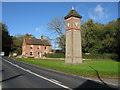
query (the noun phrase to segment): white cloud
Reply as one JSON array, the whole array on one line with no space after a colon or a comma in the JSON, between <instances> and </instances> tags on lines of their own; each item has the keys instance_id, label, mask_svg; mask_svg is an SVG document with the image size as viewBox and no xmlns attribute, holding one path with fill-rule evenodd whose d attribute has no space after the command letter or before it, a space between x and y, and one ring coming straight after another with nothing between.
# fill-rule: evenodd
<instances>
[{"instance_id":1,"label":"white cloud","mask_svg":"<svg viewBox=\"0 0 120 90\"><path fill-rule=\"evenodd\" d=\"M96 12L102 13L104 8L99 5L97 5L97 7L95 9Z\"/></svg>"},{"instance_id":2,"label":"white cloud","mask_svg":"<svg viewBox=\"0 0 120 90\"><path fill-rule=\"evenodd\" d=\"M89 15L91 19L97 20L106 19L108 18L108 14L105 12L105 8L98 4L97 6L89 11Z\"/></svg>"},{"instance_id":3,"label":"white cloud","mask_svg":"<svg viewBox=\"0 0 120 90\"><path fill-rule=\"evenodd\" d=\"M96 12L100 18L103 18L104 16L104 8L99 5L97 5L97 7L93 10Z\"/></svg>"},{"instance_id":4,"label":"white cloud","mask_svg":"<svg viewBox=\"0 0 120 90\"><path fill-rule=\"evenodd\" d=\"M41 28L40 27L36 27L35 30L35 32L41 32Z\"/></svg>"},{"instance_id":5,"label":"white cloud","mask_svg":"<svg viewBox=\"0 0 120 90\"><path fill-rule=\"evenodd\" d=\"M93 13L89 12L90 19L91 19L95 20L96 18L95 14L94 16Z\"/></svg>"}]
</instances>

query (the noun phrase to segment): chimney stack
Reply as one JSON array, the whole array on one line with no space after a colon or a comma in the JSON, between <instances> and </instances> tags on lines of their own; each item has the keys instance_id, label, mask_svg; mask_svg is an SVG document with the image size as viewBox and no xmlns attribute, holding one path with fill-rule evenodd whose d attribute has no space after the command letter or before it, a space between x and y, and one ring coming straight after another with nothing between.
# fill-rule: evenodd
<instances>
[{"instance_id":1,"label":"chimney stack","mask_svg":"<svg viewBox=\"0 0 120 90\"><path fill-rule=\"evenodd\" d=\"M44 35L41 35L41 40L44 40Z\"/></svg>"},{"instance_id":2,"label":"chimney stack","mask_svg":"<svg viewBox=\"0 0 120 90\"><path fill-rule=\"evenodd\" d=\"M28 34L29 37L32 37L32 34Z\"/></svg>"},{"instance_id":3,"label":"chimney stack","mask_svg":"<svg viewBox=\"0 0 120 90\"><path fill-rule=\"evenodd\" d=\"M26 37L30 39L32 38L32 34L25 34L25 38Z\"/></svg>"}]
</instances>

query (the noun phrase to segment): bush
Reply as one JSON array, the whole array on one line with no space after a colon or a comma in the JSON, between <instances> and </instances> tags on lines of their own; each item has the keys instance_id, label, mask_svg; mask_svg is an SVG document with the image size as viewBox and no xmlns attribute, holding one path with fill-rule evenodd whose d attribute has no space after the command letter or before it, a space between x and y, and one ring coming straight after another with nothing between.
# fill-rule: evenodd
<instances>
[{"instance_id":1,"label":"bush","mask_svg":"<svg viewBox=\"0 0 120 90\"><path fill-rule=\"evenodd\" d=\"M112 59L112 54L106 54L108 53L101 54L95 53L91 53L88 55L87 56L84 52L82 55L82 58L87 59ZM50 54L43 55L47 58L65 58L65 53L52 53Z\"/></svg>"},{"instance_id":2,"label":"bush","mask_svg":"<svg viewBox=\"0 0 120 90\"><path fill-rule=\"evenodd\" d=\"M117 54L113 53L111 56L111 60L112 59L116 61L120 61Z\"/></svg>"},{"instance_id":3,"label":"bush","mask_svg":"<svg viewBox=\"0 0 120 90\"><path fill-rule=\"evenodd\" d=\"M65 58L65 54L63 53L52 53L50 54L46 54L45 57L48 58Z\"/></svg>"},{"instance_id":4,"label":"bush","mask_svg":"<svg viewBox=\"0 0 120 90\"><path fill-rule=\"evenodd\" d=\"M33 57L27 57L30 58L35 58Z\"/></svg>"},{"instance_id":5,"label":"bush","mask_svg":"<svg viewBox=\"0 0 120 90\"><path fill-rule=\"evenodd\" d=\"M101 54L95 53L91 53L88 55L87 56L84 52L82 55L83 58L88 59L111 59L112 54L106 54L108 53Z\"/></svg>"}]
</instances>

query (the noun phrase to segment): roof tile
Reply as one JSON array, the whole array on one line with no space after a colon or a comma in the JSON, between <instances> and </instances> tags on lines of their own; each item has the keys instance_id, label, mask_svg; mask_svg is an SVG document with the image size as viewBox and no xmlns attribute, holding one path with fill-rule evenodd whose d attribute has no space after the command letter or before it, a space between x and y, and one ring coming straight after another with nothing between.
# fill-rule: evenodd
<instances>
[{"instance_id":1,"label":"roof tile","mask_svg":"<svg viewBox=\"0 0 120 90\"><path fill-rule=\"evenodd\" d=\"M77 13L73 8L64 18L64 19L68 19L68 18L73 16L78 18L82 18L82 16Z\"/></svg>"},{"instance_id":2,"label":"roof tile","mask_svg":"<svg viewBox=\"0 0 120 90\"><path fill-rule=\"evenodd\" d=\"M25 43L28 45L38 45L51 46L51 43L47 40L44 39L44 40L32 38L33 37L29 38L25 38Z\"/></svg>"}]
</instances>

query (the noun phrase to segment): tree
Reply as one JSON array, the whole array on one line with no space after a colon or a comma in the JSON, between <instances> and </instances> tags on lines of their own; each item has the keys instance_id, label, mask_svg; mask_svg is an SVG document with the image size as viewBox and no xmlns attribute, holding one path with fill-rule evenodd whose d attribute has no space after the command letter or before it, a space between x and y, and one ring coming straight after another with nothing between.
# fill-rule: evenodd
<instances>
[{"instance_id":1,"label":"tree","mask_svg":"<svg viewBox=\"0 0 120 90\"><path fill-rule=\"evenodd\" d=\"M21 34L14 36L12 36L13 41L11 51L12 55L14 53L18 53L16 54L21 55L22 51L22 46L24 35L19 35Z\"/></svg>"},{"instance_id":2,"label":"tree","mask_svg":"<svg viewBox=\"0 0 120 90\"><path fill-rule=\"evenodd\" d=\"M118 18L116 22L116 27L115 25L116 29L116 35L115 39L116 43L115 46L116 44L115 50L116 56L117 54L116 60L119 61L120 61L120 18Z\"/></svg>"},{"instance_id":3,"label":"tree","mask_svg":"<svg viewBox=\"0 0 120 90\"><path fill-rule=\"evenodd\" d=\"M118 57L118 61L120 61L120 18L118 18L117 21L117 28L118 26L117 31L117 52L116 50Z\"/></svg>"},{"instance_id":4,"label":"tree","mask_svg":"<svg viewBox=\"0 0 120 90\"><path fill-rule=\"evenodd\" d=\"M12 39L10 35L9 34L7 27L5 24L0 23L0 24L2 27L2 51L5 52L5 56L8 56L11 50Z\"/></svg>"},{"instance_id":5,"label":"tree","mask_svg":"<svg viewBox=\"0 0 120 90\"><path fill-rule=\"evenodd\" d=\"M24 35L18 34L14 36L12 36L13 41L11 49L11 53L14 54L12 53L17 53L19 55L23 54L22 53L22 47L23 39L26 37L31 37L36 38L31 34L26 34Z\"/></svg>"},{"instance_id":6,"label":"tree","mask_svg":"<svg viewBox=\"0 0 120 90\"><path fill-rule=\"evenodd\" d=\"M116 30L116 21L113 21L109 22L109 23L105 25L104 30L104 39L102 43L104 44L104 48L102 49L107 50L104 52L109 53L113 53L116 46L116 44L115 46L116 42L115 38L117 33L116 32L117 28Z\"/></svg>"},{"instance_id":7,"label":"tree","mask_svg":"<svg viewBox=\"0 0 120 90\"><path fill-rule=\"evenodd\" d=\"M83 52L96 53L102 53L100 54L105 53L113 53L115 49L116 45L115 46L116 40L115 41L116 31L117 30L116 27L116 21L112 21L106 24L104 24L94 23L93 20L90 19L81 26L82 30L81 29L82 33L82 42Z\"/></svg>"},{"instance_id":8,"label":"tree","mask_svg":"<svg viewBox=\"0 0 120 90\"><path fill-rule=\"evenodd\" d=\"M100 42L98 41L100 41L98 37L101 32L100 32L103 27L103 25L102 24L94 23L92 19L89 20L82 25L81 26L82 40L82 45L83 49L82 47L84 53L97 53L98 52L98 48L100 48Z\"/></svg>"},{"instance_id":9,"label":"tree","mask_svg":"<svg viewBox=\"0 0 120 90\"><path fill-rule=\"evenodd\" d=\"M58 35L58 37L56 39L56 43L58 43L60 48L61 48L64 53L65 51L65 22L63 17L55 17L57 18L53 18L51 21L51 22L48 23L48 30L52 31L53 33Z\"/></svg>"},{"instance_id":10,"label":"tree","mask_svg":"<svg viewBox=\"0 0 120 90\"><path fill-rule=\"evenodd\" d=\"M117 54L116 58L120 60L120 48L119 50L120 44L120 29L118 28L119 22L120 19L119 19L115 21L111 21L106 24L94 23L95 22L91 19L81 25L81 29L82 41L82 52L85 53L97 53L101 54L108 53L110 54L115 53L116 56ZM50 30L54 31L54 33L56 33L60 36L56 38L57 42L62 49L63 50L65 51L65 34L63 33L65 29L66 28L62 28L65 27L65 22L61 20L58 20L61 18L54 18L48 25Z\"/></svg>"},{"instance_id":11,"label":"tree","mask_svg":"<svg viewBox=\"0 0 120 90\"><path fill-rule=\"evenodd\" d=\"M56 38L57 43L58 43L60 48L62 48L62 51L65 52L66 41L65 43L66 39L66 36L64 35L61 36Z\"/></svg>"}]
</instances>

